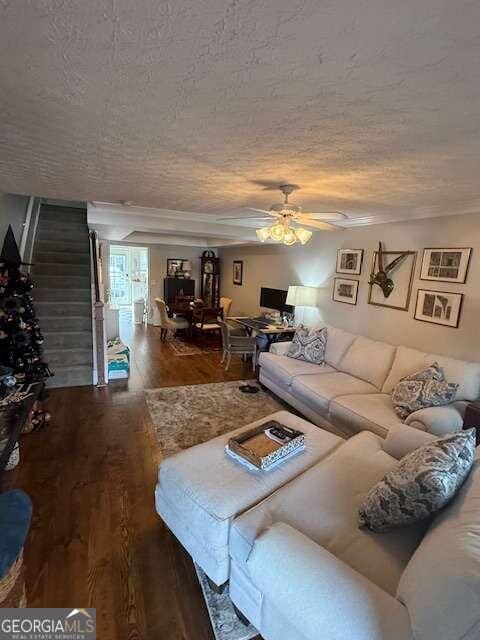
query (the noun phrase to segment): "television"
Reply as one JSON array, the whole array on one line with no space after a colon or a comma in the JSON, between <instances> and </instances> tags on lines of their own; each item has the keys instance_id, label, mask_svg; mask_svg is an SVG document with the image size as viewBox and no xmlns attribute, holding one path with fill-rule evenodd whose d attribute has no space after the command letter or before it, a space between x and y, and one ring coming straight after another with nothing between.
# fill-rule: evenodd
<instances>
[{"instance_id":1,"label":"television","mask_svg":"<svg viewBox=\"0 0 480 640\"><path fill-rule=\"evenodd\" d=\"M287 292L286 290L282 290L270 288L262 287L260 294L260 307L268 309L277 310L284 313L294 313L294 306L286 304Z\"/></svg>"}]
</instances>

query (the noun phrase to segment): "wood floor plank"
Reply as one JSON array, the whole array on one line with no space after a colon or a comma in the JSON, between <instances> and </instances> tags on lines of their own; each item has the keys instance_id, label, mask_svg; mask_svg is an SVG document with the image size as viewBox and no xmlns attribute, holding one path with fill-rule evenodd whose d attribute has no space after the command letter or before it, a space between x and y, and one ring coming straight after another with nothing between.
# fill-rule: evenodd
<instances>
[{"instance_id":1,"label":"wood floor plank","mask_svg":"<svg viewBox=\"0 0 480 640\"><path fill-rule=\"evenodd\" d=\"M47 607L97 607L98 638L102 640L213 640L213 633L191 559L169 532L155 512L153 493L161 454L144 400L143 389L175 385L196 384L253 378L251 367L235 357L228 373L219 365L220 353L211 352L190 356L176 356L168 344L160 342L158 328L136 326L127 332L126 339L131 345L131 378L127 381L116 381L104 389L85 387L51 390L48 405L53 418L45 430L21 437L21 465L6 474L5 487L21 487L31 496L34 506L32 526L25 550L26 577L28 606Z\"/></svg>"}]
</instances>

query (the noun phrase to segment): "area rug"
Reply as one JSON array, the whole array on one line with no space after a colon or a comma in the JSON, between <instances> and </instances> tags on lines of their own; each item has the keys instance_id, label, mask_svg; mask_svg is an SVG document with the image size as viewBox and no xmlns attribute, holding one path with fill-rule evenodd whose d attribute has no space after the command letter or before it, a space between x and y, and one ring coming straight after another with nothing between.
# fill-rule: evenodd
<instances>
[{"instance_id":1,"label":"area rug","mask_svg":"<svg viewBox=\"0 0 480 640\"><path fill-rule=\"evenodd\" d=\"M174 337L167 340L166 344L169 346L175 356L186 356L199 355L208 352L216 352L221 351L221 347L218 343L206 344L203 343L199 345Z\"/></svg>"},{"instance_id":2,"label":"area rug","mask_svg":"<svg viewBox=\"0 0 480 640\"><path fill-rule=\"evenodd\" d=\"M198 355L202 353L202 349L198 346L194 344L186 342L177 338L172 338L167 340L167 344L176 356L185 356Z\"/></svg>"},{"instance_id":3,"label":"area rug","mask_svg":"<svg viewBox=\"0 0 480 640\"><path fill-rule=\"evenodd\" d=\"M163 456L167 456L233 430L281 409L288 407L267 390L260 389L257 394L243 394L238 387L248 381L226 382L161 388L145 391L146 401ZM249 384L257 384L253 379Z\"/></svg>"},{"instance_id":4,"label":"area rug","mask_svg":"<svg viewBox=\"0 0 480 640\"><path fill-rule=\"evenodd\" d=\"M258 631L251 625L245 626L239 619L235 613L232 603L229 596L228 585L221 594L214 591L209 584L205 574L199 566L195 564L195 567L207 607L210 619L216 640L250 640L254 638L258 635Z\"/></svg>"}]
</instances>

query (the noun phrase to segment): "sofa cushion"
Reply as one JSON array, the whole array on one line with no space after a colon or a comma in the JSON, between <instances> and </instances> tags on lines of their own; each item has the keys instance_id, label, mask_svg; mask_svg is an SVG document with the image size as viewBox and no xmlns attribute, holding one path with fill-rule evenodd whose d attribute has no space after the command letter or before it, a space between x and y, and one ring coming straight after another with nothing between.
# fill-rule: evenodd
<instances>
[{"instance_id":1,"label":"sofa cushion","mask_svg":"<svg viewBox=\"0 0 480 640\"><path fill-rule=\"evenodd\" d=\"M329 325L327 325L327 343L325 353L325 361L330 365L337 368L340 362L344 356L347 350L352 344L357 336L356 335Z\"/></svg>"},{"instance_id":2,"label":"sofa cushion","mask_svg":"<svg viewBox=\"0 0 480 640\"><path fill-rule=\"evenodd\" d=\"M366 395L353 395L336 398L330 405L330 415L332 420L347 428L351 432L356 432L360 430L369 430L383 437L386 436L390 428L397 426L403 426L403 423L395 413L390 395L384 394L377 393Z\"/></svg>"},{"instance_id":3,"label":"sofa cushion","mask_svg":"<svg viewBox=\"0 0 480 640\"><path fill-rule=\"evenodd\" d=\"M400 379L436 362L443 368L446 381L450 383L455 383L459 385L455 399L472 401L478 398L480 394L480 363L464 361L440 355L430 354L403 346L399 346L390 372L382 388L383 393L391 393Z\"/></svg>"},{"instance_id":4,"label":"sofa cushion","mask_svg":"<svg viewBox=\"0 0 480 640\"><path fill-rule=\"evenodd\" d=\"M417 546L425 529L423 525L412 527L380 536L357 527L357 510L370 488L398 463L382 450L382 440L372 433L364 432L353 437L342 445L332 454L235 520L230 534L230 554L248 572L246 562L260 533L276 522L284 522L301 532L382 588L394 595L401 575L414 550Z\"/></svg>"},{"instance_id":5,"label":"sofa cushion","mask_svg":"<svg viewBox=\"0 0 480 640\"><path fill-rule=\"evenodd\" d=\"M423 640L477 640L480 636L480 461L477 454L471 473L455 498L436 518L405 569L398 587L397 597L407 606L411 620L414 637Z\"/></svg>"},{"instance_id":6,"label":"sofa cushion","mask_svg":"<svg viewBox=\"0 0 480 640\"><path fill-rule=\"evenodd\" d=\"M381 389L390 370L395 356L396 347L386 343L372 340L359 336L355 340L346 353L339 364L338 369L351 375L366 381L374 385L377 389Z\"/></svg>"},{"instance_id":7,"label":"sofa cushion","mask_svg":"<svg viewBox=\"0 0 480 640\"><path fill-rule=\"evenodd\" d=\"M281 355L276 355L269 352L262 352L260 356L259 363L262 368L264 373L275 382L282 386L290 386L296 376L303 375L332 373L336 370L325 364L319 365Z\"/></svg>"},{"instance_id":8,"label":"sofa cushion","mask_svg":"<svg viewBox=\"0 0 480 640\"><path fill-rule=\"evenodd\" d=\"M367 382L341 372L335 372L333 373L325 373L317 376L307 375L305 376L301 375L294 378L291 387L291 393L297 398L315 410L324 413L329 411L330 401L338 396L350 394L368 394L375 393L376 388Z\"/></svg>"},{"instance_id":9,"label":"sofa cushion","mask_svg":"<svg viewBox=\"0 0 480 640\"><path fill-rule=\"evenodd\" d=\"M385 477L371 489L365 501L359 509L359 526L363 526L377 532L383 532L408 525L427 518L441 509L451 500L466 478L473 463L475 451L475 429L470 429L424 444L403 458L396 468L387 473Z\"/></svg>"},{"instance_id":10,"label":"sofa cushion","mask_svg":"<svg viewBox=\"0 0 480 640\"><path fill-rule=\"evenodd\" d=\"M319 365L323 364L325 359L325 350L327 339L327 328L313 329L300 325L296 330L289 349L285 355L288 357L313 363Z\"/></svg>"}]
</instances>

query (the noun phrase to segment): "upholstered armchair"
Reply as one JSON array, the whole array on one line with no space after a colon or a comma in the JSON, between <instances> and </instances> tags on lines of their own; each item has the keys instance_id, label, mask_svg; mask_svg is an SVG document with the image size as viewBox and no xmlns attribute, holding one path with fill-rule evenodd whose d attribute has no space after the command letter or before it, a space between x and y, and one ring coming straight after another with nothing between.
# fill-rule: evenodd
<instances>
[{"instance_id":1,"label":"upholstered armchair","mask_svg":"<svg viewBox=\"0 0 480 640\"><path fill-rule=\"evenodd\" d=\"M189 322L184 318L169 318L165 301L157 297L155 300L159 312L160 320L160 340L165 341L169 331L175 332L180 329L189 330Z\"/></svg>"},{"instance_id":2,"label":"upholstered armchair","mask_svg":"<svg viewBox=\"0 0 480 640\"><path fill-rule=\"evenodd\" d=\"M220 307L222 308L223 312L223 319L226 320L229 316L232 304L232 299L227 297L220 297Z\"/></svg>"}]
</instances>

